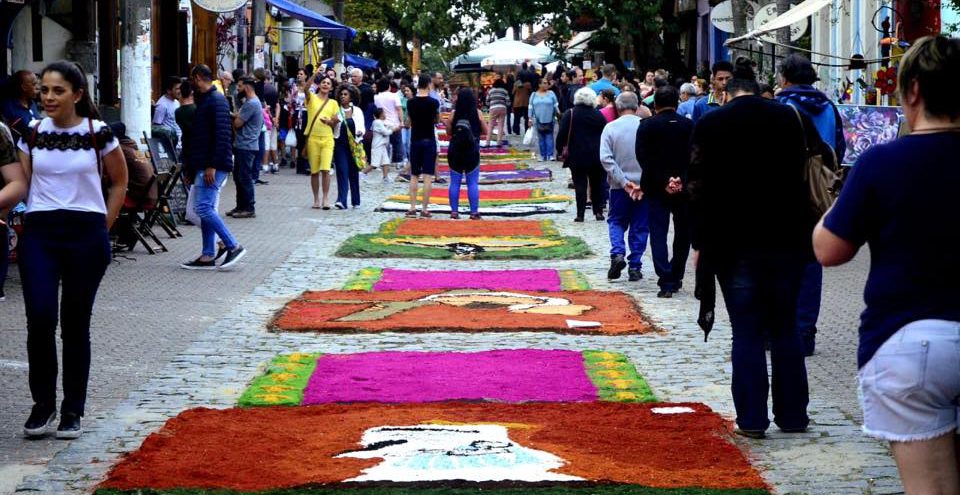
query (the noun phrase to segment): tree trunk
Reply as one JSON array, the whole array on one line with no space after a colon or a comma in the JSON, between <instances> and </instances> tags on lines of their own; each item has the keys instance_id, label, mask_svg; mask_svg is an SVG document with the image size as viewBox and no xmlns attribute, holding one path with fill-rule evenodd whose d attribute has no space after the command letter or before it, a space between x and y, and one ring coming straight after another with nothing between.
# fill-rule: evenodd
<instances>
[{"instance_id":1,"label":"tree trunk","mask_svg":"<svg viewBox=\"0 0 960 495\"><path fill-rule=\"evenodd\" d=\"M253 0L252 17L252 21L249 42L249 57L247 61L248 73L252 73L256 67L257 38L265 39L266 31L265 25L266 23L266 4L265 0ZM263 53L264 65L269 69L268 57L268 53ZM261 44L259 49L264 50L265 47Z\"/></svg>"},{"instance_id":2,"label":"tree trunk","mask_svg":"<svg viewBox=\"0 0 960 495\"><path fill-rule=\"evenodd\" d=\"M732 10L734 29L733 37L738 37L747 34L747 13L748 5L747 0L732 0ZM736 48L731 48L731 59L736 61L737 57L745 55L743 50Z\"/></svg>"},{"instance_id":3,"label":"tree trunk","mask_svg":"<svg viewBox=\"0 0 960 495\"><path fill-rule=\"evenodd\" d=\"M790 27L788 26L777 30L776 34L777 42L786 45L790 43ZM786 11L790 9L790 0L776 0L778 15L783 15ZM786 47L777 46L776 53L778 57L784 57L790 54L792 50Z\"/></svg>"},{"instance_id":4,"label":"tree trunk","mask_svg":"<svg viewBox=\"0 0 960 495\"><path fill-rule=\"evenodd\" d=\"M344 41L335 39L332 42L332 53L334 65L337 69L338 73L343 70L342 66L345 65L344 59L345 55L344 50ZM332 5L334 16L337 22L344 23L344 0L334 0Z\"/></svg>"},{"instance_id":5,"label":"tree trunk","mask_svg":"<svg viewBox=\"0 0 960 495\"><path fill-rule=\"evenodd\" d=\"M420 72L419 71L421 63L422 47L422 42L418 34L414 34L412 40L413 48L412 53L411 66L411 72L414 73Z\"/></svg>"},{"instance_id":6,"label":"tree trunk","mask_svg":"<svg viewBox=\"0 0 960 495\"><path fill-rule=\"evenodd\" d=\"M150 135L151 106L151 72L152 66L151 31L151 23L141 21L151 19L151 0L127 0L121 3L121 71L121 121L127 125L127 135L138 138L145 134Z\"/></svg>"}]
</instances>

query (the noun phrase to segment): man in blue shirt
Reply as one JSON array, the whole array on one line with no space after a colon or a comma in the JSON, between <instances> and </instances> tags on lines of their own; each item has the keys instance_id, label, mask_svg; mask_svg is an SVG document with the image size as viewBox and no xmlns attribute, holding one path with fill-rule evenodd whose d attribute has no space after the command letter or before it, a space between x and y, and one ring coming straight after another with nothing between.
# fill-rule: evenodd
<instances>
[{"instance_id":1,"label":"man in blue shirt","mask_svg":"<svg viewBox=\"0 0 960 495\"><path fill-rule=\"evenodd\" d=\"M258 166L256 160L259 155L259 138L264 121L263 116L263 107L255 92L255 80L249 76L243 76L238 85L238 96L244 96L244 101L239 111L234 115L233 126L235 130L234 149L234 179L237 190L237 206L229 215L235 218L255 218L254 167Z\"/></svg>"},{"instance_id":2,"label":"man in blue shirt","mask_svg":"<svg viewBox=\"0 0 960 495\"><path fill-rule=\"evenodd\" d=\"M698 99L696 95L697 91L696 85L688 82L681 85L680 90L680 103L676 110L678 114L689 119L692 118L693 109Z\"/></svg>"},{"instance_id":3,"label":"man in blue shirt","mask_svg":"<svg viewBox=\"0 0 960 495\"><path fill-rule=\"evenodd\" d=\"M691 118L695 123L704 115L712 111L726 103L729 99L726 90L727 83L733 78L733 64L728 61L717 61L712 68L712 90L707 96L700 99L694 104L693 112Z\"/></svg>"},{"instance_id":4,"label":"man in blue shirt","mask_svg":"<svg viewBox=\"0 0 960 495\"><path fill-rule=\"evenodd\" d=\"M619 97L620 89L614 85L616 78L616 67L612 64L605 64L601 69L602 78L589 86L593 90L599 95L604 89L612 89L615 95Z\"/></svg>"},{"instance_id":5,"label":"man in blue shirt","mask_svg":"<svg viewBox=\"0 0 960 495\"><path fill-rule=\"evenodd\" d=\"M15 141L28 133L30 128L30 122L34 120L40 120L41 116L36 103L36 99L39 88L38 80L35 74L29 71L23 70L15 73L12 78L15 83L15 94L4 100L0 109L0 113L11 130Z\"/></svg>"}]
</instances>

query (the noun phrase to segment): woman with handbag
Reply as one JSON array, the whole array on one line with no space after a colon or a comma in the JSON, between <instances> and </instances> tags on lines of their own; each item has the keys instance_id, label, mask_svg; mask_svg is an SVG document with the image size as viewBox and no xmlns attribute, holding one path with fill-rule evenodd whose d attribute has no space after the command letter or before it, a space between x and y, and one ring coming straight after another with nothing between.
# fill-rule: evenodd
<instances>
[{"instance_id":1,"label":"woman with handbag","mask_svg":"<svg viewBox=\"0 0 960 495\"><path fill-rule=\"evenodd\" d=\"M578 90L574 96L574 107L562 116L560 121L556 144L558 154L565 167L571 169L574 183L577 212L575 222L583 222L589 188L593 211L597 220L604 220L603 180L605 173L599 158L602 131L607 123L602 114L595 108L596 94L592 89L585 87Z\"/></svg>"},{"instance_id":2,"label":"woman with handbag","mask_svg":"<svg viewBox=\"0 0 960 495\"><path fill-rule=\"evenodd\" d=\"M313 196L313 203L312 208L330 210L328 200L330 184L330 171L332 167L333 155L335 141L333 131L340 122L339 117L339 104L331 97L334 87L334 82L319 69L313 77L313 83L310 88L304 88L308 124L304 133L306 142L305 154L310 167L311 185ZM322 175L322 202L320 196L321 184Z\"/></svg>"},{"instance_id":3,"label":"woman with handbag","mask_svg":"<svg viewBox=\"0 0 960 495\"><path fill-rule=\"evenodd\" d=\"M363 112L352 103L360 99L359 91L354 85L346 84L337 89L340 106L340 124L335 131L334 162L337 185L337 199L334 205L337 209L343 210L347 208L347 196L349 191L352 208L358 208L360 204L360 189L359 168L364 166L365 160L365 154L362 144L362 137L366 130Z\"/></svg>"},{"instance_id":4,"label":"woman with handbag","mask_svg":"<svg viewBox=\"0 0 960 495\"><path fill-rule=\"evenodd\" d=\"M57 348L55 339L59 316L63 354L62 366L63 392L60 423L56 431L57 438L69 439L78 438L82 431L80 418L84 415L90 363L90 319L99 284L112 258L108 233L121 210L127 186L127 167L118 141L109 127L98 118L98 113L87 91L87 78L78 65L68 62L57 62L46 67L41 74L41 100L47 115L19 144L21 163L30 185L19 259L27 321L27 346L29 365L29 381L34 407L23 429L27 437L45 436L56 415ZM102 178L110 185L108 191L103 191Z\"/></svg>"},{"instance_id":5,"label":"woman with handbag","mask_svg":"<svg viewBox=\"0 0 960 495\"><path fill-rule=\"evenodd\" d=\"M559 112L559 102L554 92L550 90L551 79L545 77L540 79L538 89L531 97L529 102L528 119L534 122L534 126L538 135L539 149L542 162L552 160L554 148L554 129L556 121L556 116Z\"/></svg>"}]
</instances>

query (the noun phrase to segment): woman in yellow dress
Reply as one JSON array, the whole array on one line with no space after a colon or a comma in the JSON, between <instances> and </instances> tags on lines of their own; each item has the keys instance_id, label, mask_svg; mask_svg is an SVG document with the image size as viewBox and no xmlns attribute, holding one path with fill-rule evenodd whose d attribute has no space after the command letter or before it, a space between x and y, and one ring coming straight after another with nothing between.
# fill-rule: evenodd
<instances>
[{"instance_id":1,"label":"woman in yellow dress","mask_svg":"<svg viewBox=\"0 0 960 495\"><path fill-rule=\"evenodd\" d=\"M334 88L334 81L318 70L311 79L312 83L310 88L303 88L306 98L305 102L308 113L307 120L308 124L305 130L306 146L305 150L311 173L311 184L313 195L313 209L330 210L328 199L330 186L330 173L332 166L333 153L335 144L333 132L335 127L339 124L339 106L336 100L330 97ZM322 203L320 196L321 176L322 178Z\"/></svg>"}]
</instances>

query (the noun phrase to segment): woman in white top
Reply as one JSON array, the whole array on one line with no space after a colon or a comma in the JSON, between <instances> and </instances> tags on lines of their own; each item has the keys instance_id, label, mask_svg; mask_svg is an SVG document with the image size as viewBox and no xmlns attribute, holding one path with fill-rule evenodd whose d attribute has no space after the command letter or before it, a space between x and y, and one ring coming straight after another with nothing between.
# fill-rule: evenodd
<instances>
[{"instance_id":1,"label":"woman in white top","mask_svg":"<svg viewBox=\"0 0 960 495\"><path fill-rule=\"evenodd\" d=\"M48 116L19 141L20 158L29 186L19 262L23 286L28 332L29 381L34 407L24 427L25 436L34 437L46 434L56 416L56 385L58 369L55 336L59 312L63 350L63 397L60 423L56 432L56 438L78 438L82 432L80 419L84 414L90 359L89 327L94 302L101 279L112 258L108 232L120 212L127 186L127 169L119 143L108 126L101 121L89 95L86 75L75 63L57 62L46 67L41 74L41 102ZM58 306L58 290L62 285L62 300Z\"/></svg>"}]
</instances>

